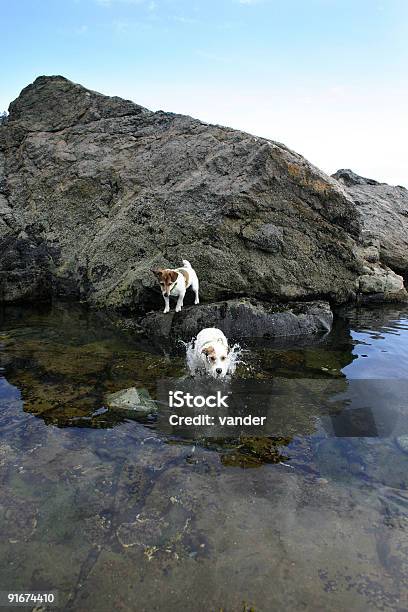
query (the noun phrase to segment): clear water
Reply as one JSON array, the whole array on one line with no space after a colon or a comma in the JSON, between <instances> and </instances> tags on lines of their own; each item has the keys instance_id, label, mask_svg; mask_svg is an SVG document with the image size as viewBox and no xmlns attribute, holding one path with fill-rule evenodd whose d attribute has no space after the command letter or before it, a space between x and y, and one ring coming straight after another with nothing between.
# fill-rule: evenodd
<instances>
[{"instance_id":1,"label":"clear water","mask_svg":"<svg viewBox=\"0 0 408 612\"><path fill-rule=\"evenodd\" d=\"M262 435L222 438L165 431L159 419L147 416L136 419L125 413L106 409L106 394L135 386L156 398L159 378L184 379L187 374L183 347L136 339L104 316L73 305L57 305L50 309L5 308L0 314L0 590L57 590L60 610L138 610L240 611L283 610L408 610L408 429L407 425L408 307L349 310L340 312L333 332L323 338L286 343L244 342L243 361L235 372L234 382L248 389L271 389L280 402L266 408L269 392L264 392L265 410L279 416Z\"/></svg>"}]
</instances>

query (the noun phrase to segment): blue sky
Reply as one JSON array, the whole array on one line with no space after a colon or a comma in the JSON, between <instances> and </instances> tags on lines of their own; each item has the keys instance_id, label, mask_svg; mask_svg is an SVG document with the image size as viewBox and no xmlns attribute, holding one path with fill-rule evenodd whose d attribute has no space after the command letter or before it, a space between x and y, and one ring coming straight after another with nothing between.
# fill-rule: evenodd
<instances>
[{"instance_id":1,"label":"blue sky","mask_svg":"<svg viewBox=\"0 0 408 612\"><path fill-rule=\"evenodd\" d=\"M360 174L395 184L408 185L408 40L408 0L29 0L1 1L0 49L2 60L0 86L0 110L6 109L22 88L41 74L59 74L103 93L125 97L154 110L160 109L188 114L209 122L223 124L283 142L330 174L340 167L350 167Z\"/></svg>"}]
</instances>

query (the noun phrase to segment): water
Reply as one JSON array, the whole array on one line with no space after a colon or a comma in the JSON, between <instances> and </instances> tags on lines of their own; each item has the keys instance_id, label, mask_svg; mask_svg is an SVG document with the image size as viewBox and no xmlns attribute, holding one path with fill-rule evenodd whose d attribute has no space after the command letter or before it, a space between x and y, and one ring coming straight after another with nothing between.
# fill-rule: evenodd
<instances>
[{"instance_id":1,"label":"water","mask_svg":"<svg viewBox=\"0 0 408 612\"><path fill-rule=\"evenodd\" d=\"M187 610L191 611L308 610L407 610L408 561L408 429L407 424L408 308L390 307L342 311L331 334L311 341L298 339L291 343L241 342L244 352L230 385L251 403L250 409L269 414L269 429L257 435L225 436L166 428L162 417L146 415L132 419L122 411L106 410L106 394L134 386L158 400L158 380L188 381L184 348L135 338L104 316L73 305L57 305L51 309L5 308L0 316L0 591L57 590L60 610Z\"/></svg>"}]
</instances>

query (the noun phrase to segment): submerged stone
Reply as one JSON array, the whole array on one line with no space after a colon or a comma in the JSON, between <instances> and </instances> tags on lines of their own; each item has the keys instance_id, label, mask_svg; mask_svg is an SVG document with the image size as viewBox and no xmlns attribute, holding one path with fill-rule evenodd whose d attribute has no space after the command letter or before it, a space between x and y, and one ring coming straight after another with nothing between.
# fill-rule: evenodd
<instances>
[{"instance_id":1,"label":"submerged stone","mask_svg":"<svg viewBox=\"0 0 408 612\"><path fill-rule=\"evenodd\" d=\"M287 437L283 437L273 438L265 436L241 436L239 445L231 452L221 455L221 461L224 466L248 468L253 467L258 467L266 463L279 463L288 460L288 457L281 454L279 446L286 446L291 443L291 438Z\"/></svg>"},{"instance_id":2,"label":"submerged stone","mask_svg":"<svg viewBox=\"0 0 408 612\"><path fill-rule=\"evenodd\" d=\"M395 440L397 445L403 452L408 453L408 436L407 434L396 437Z\"/></svg>"},{"instance_id":3,"label":"submerged stone","mask_svg":"<svg viewBox=\"0 0 408 612\"><path fill-rule=\"evenodd\" d=\"M157 405L150 397L149 392L145 389L136 389L135 387L131 387L106 396L106 400L109 407L114 410L124 411L128 413L150 414L157 412Z\"/></svg>"}]
</instances>

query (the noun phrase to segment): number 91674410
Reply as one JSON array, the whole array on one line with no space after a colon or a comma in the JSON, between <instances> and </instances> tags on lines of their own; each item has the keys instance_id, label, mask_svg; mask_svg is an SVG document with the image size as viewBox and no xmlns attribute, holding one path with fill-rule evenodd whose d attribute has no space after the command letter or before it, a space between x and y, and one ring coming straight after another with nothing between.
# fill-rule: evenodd
<instances>
[{"instance_id":1,"label":"number 91674410","mask_svg":"<svg viewBox=\"0 0 408 612\"><path fill-rule=\"evenodd\" d=\"M16 592L0 591L0 606L9 606L24 607L35 606L40 604L57 605L57 597L56 593L52 591L48 592Z\"/></svg>"}]
</instances>

